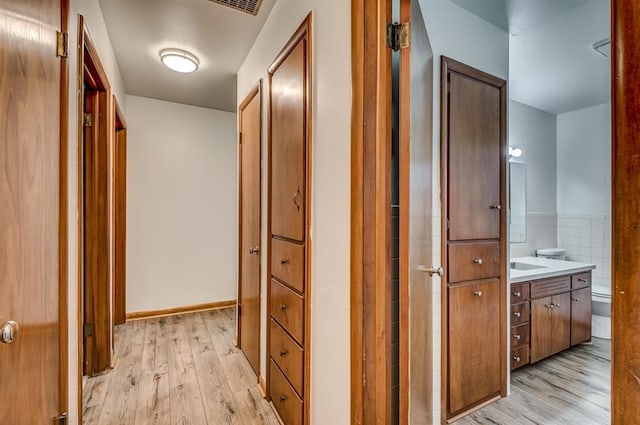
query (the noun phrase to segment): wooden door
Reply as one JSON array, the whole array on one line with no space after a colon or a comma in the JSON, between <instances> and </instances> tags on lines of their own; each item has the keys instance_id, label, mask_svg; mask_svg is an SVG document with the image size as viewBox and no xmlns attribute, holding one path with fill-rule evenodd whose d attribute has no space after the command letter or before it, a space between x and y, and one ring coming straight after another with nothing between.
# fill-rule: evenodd
<instances>
[{"instance_id":1,"label":"wooden door","mask_svg":"<svg viewBox=\"0 0 640 425\"><path fill-rule=\"evenodd\" d=\"M500 352L495 348L500 346L501 333L499 317L496 313L495 306L499 304L500 296L500 280L493 280L452 287L449 291L449 345L450 349L449 370L449 384L448 393L450 410L453 415L476 403L480 402L501 391L501 363Z\"/></svg>"},{"instance_id":2,"label":"wooden door","mask_svg":"<svg viewBox=\"0 0 640 425\"><path fill-rule=\"evenodd\" d=\"M400 171L400 315L400 365L399 408L400 424L408 424L410 417L413 423L432 423L433 376L432 359L433 340L432 335L432 296L435 285L439 285L439 278L430 276L424 269L432 266L432 211L433 101L433 54L426 30L421 8L417 0L401 0L401 22L411 21L411 48L400 50Z\"/></svg>"},{"instance_id":3,"label":"wooden door","mask_svg":"<svg viewBox=\"0 0 640 425\"><path fill-rule=\"evenodd\" d=\"M591 338L592 311L591 306L591 289L588 287L583 289L577 290L571 292L571 346L590 340Z\"/></svg>"},{"instance_id":4,"label":"wooden door","mask_svg":"<svg viewBox=\"0 0 640 425\"><path fill-rule=\"evenodd\" d=\"M554 307L552 311L552 320L551 353L549 354L554 354L567 349L571 346L571 293L563 293L565 294L554 295L551 301Z\"/></svg>"},{"instance_id":5,"label":"wooden door","mask_svg":"<svg viewBox=\"0 0 640 425\"><path fill-rule=\"evenodd\" d=\"M305 236L305 207L306 203L305 176L306 138L307 131L305 123L306 95L305 79L299 77L306 74L306 43L299 43L278 68L278 72L273 74L271 80L271 124L270 128L272 144L271 162L279 165L271 169L271 223L273 235L297 241L303 241Z\"/></svg>"},{"instance_id":6,"label":"wooden door","mask_svg":"<svg viewBox=\"0 0 640 425\"><path fill-rule=\"evenodd\" d=\"M531 301L531 316L530 327L531 331L530 344L531 349L530 358L532 363L536 362L550 355L553 351L551 337L553 329L553 323L552 316L553 312L552 305L552 297L546 297Z\"/></svg>"},{"instance_id":7,"label":"wooden door","mask_svg":"<svg viewBox=\"0 0 640 425\"><path fill-rule=\"evenodd\" d=\"M114 209L114 256L114 269L113 320L115 326L126 322L126 223L127 205L126 201L127 185L127 129L123 115L114 96L114 101L116 113L115 118L114 163L113 167Z\"/></svg>"},{"instance_id":8,"label":"wooden door","mask_svg":"<svg viewBox=\"0 0 640 425\"><path fill-rule=\"evenodd\" d=\"M240 215L239 278L238 325L238 344L256 373L260 371L260 299L260 273L261 203L261 91L259 83L248 95L239 108L240 150Z\"/></svg>"},{"instance_id":9,"label":"wooden door","mask_svg":"<svg viewBox=\"0 0 640 425\"><path fill-rule=\"evenodd\" d=\"M66 310L60 310L60 299L65 295L60 290L60 253L61 221L60 207L63 188L61 184L61 96L62 68L60 58L56 57L56 30L62 28L61 0L5 0L2 5L0 15L0 90L2 97L0 105L0 226L0 326L9 331L8 321L16 322L14 339L0 344L0 423L16 425L50 425L59 414L65 395L60 392L60 382L68 378L61 371L61 335L66 331L60 326Z\"/></svg>"}]
</instances>

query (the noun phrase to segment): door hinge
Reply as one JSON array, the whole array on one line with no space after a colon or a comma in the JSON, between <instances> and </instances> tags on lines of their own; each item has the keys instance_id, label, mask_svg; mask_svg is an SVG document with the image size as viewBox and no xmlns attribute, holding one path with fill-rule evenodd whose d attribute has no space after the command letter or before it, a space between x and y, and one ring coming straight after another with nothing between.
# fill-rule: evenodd
<instances>
[{"instance_id":1,"label":"door hinge","mask_svg":"<svg viewBox=\"0 0 640 425\"><path fill-rule=\"evenodd\" d=\"M450 81L447 81L447 94L450 94L451 92L451 85Z\"/></svg>"},{"instance_id":2,"label":"door hinge","mask_svg":"<svg viewBox=\"0 0 640 425\"><path fill-rule=\"evenodd\" d=\"M404 23L392 23L388 24L387 29L387 43L388 47L395 51L402 49L408 48L410 45L411 30L410 29L410 22Z\"/></svg>"},{"instance_id":3,"label":"door hinge","mask_svg":"<svg viewBox=\"0 0 640 425\"><path fill-rule=\"evenodd\" d=\"M63 413L55 419L55 425L67 425L68 423L68 415L67 413Z\"/></svg>"},{"instance_id":4,"label":"door hinge","mask_svg":"<svg viewBox=\"0 0 640 425\"><path fill-rule=\"evenodd\" d=\"M84 113L83 118L83 123L84 127L92 127L92 114L90 113Z\"/></svg>"},{"instance_id":5,"label":"door hinge","mask_svg":"<svg viewBox=\"0 0 640 425\"><path fill-rule=\"evenodd\" d=\"M84 338L86 338L92 336L93 336L93 325L91 324L84 324L83 327L83 334Z\"/></svg>"},{"instance_id":6,"label":"door hinge","mask_svg":"<svg viewBox=\"0 0 640 425\"><path fill-rule=\"evenodd\" d=\"M448 218L446 221L446 229L449 230L450 230L450 221Z\"/></svg>"},{"instance_id":7,"label":"door hinge","mask_svg":"<svg viewBox=\"0 0 640 425\"><path fill-rule=\"evenodd\" d=\"M68 58L68 33L64 33L59 31L57 31L57 44L56 55L57 57Z\"/></svg>"},{"instance_id":8,"label":"door hinge","mask_svg":"<svg viewBox=\"0 0 640 425\"><path fill-rule=\"evenodd\" d=\"M239 134L239 143L242 144L243 140L243 134L241 131Z\"/></svg>"}]
</instances>

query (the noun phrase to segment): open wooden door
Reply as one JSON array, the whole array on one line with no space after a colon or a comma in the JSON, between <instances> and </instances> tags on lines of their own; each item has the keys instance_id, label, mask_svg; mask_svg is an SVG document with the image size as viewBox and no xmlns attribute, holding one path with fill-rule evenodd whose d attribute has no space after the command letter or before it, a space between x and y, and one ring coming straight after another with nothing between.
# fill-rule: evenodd
<instances>
[{"instance_id":1,"label":"open wooden door","mask_svg":"<svg viewBox=\"0 0 640 425\"><path fill-rule=\"evenodd\" d=\"M66 3L59 0L4 0L0 9L0 76L0 185L0 290L0 423L16 425L50 425L60 414L66 403L65 385L60 383L66 380L66 348L61 343L66 340L65 284L64 276L66 221L65 163L60 154L66 151L63 122L66 118L66 95L66 62L56 55L57 31L66 19Z\"/></svg>"},{"instance_id":2,"label":"open wooden door","mask_svg":"<svg viewBox=\"0 0 640 425\"><path fill-rule=\"evenodd\" d=\"M400 116L400 274L400 424L428 424L432 422L433 362L433 345L432 306L433 290L439 282L432 266L433 226L432 202L433 190L433 55L420 6L418 0L401 0L400 22L410 22L411 42L408 48L400 50Z\"/></svg>"},{"instance_id":3,"label":"open wooden door","mask_svg":"<svg viewBox=\"0 0 640 425\"><path fill-rule=\"evenodd\" d=\"M239 274L238 297L238 345L245 355L255 372L259 374L260 368L261 285L260 281L261 259L260 251L261 225L261 132L262 122L261 81L251 91L239 107L240 154L239 191L240 196L239 221Z\"/></svg>"},{"instance_id":4,"label":"open wooden door","mask_svg":"<svg viewBox=\"0 0 640 425\"><path fill-rule=\"evenodd\" d=\"M113 200L114 226L113 235L114 241L113 246L114 250L113 257L113 281L114 285L113 296L113 321L115 326L126 322L126 217L127 211L126 207L127 181L127 126L123 114L114 95L113 100L115 112L115 125L113 179Z\"/></svg>"}]
</instances>

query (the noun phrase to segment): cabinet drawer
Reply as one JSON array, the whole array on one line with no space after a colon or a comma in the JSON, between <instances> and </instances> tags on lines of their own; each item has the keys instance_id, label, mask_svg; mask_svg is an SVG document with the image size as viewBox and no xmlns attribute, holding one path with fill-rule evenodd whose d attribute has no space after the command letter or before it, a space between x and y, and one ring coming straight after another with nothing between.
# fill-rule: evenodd
<instances>
[{"instance_id":1,"label":"cabinet drawer","mask_svg":"<svg viewBox=\"0 0 640 425\"><path fill-rule=\"evenodd\" d=\"M517 326L511 327L511 347L515 348L527 345L528 347L530 338L530 328L528 323Z\"/></svg>"},{"instance_id":2,"label":"cabinet drawer","mask_svg":"<svg viewBox=\"0 0 640 425\"><path fill-rule=\"evenodd\" d=\"M538 298L561 293L569 291L571 288L571 278L567 276L562 277L552 278L534 281L531 282L531 298Z\"/></svg>"},{"instance_id":3,"label":"cabinet drawer","mask_svg":"<svg viewBox=\"0 0 640 425\"><path fill-rule=\"evenodd\" d=\"M511 304L515 304L520 303L524 301L529 300L530 296L530 284L527 282L523 282L521 283L515 283L511 284Z\"/></svg>"},{"instance_id":4,"label":"cabinet drawer","mask_svg":"<svg viewBox=\"0 0 640 425\"><path fill-rule=\"evenodd\" d=\"M516 348L511 350L511 370L516 369L529 363L529 345Z\"/></svg>"},{"instance_id":5,"label":"cabinet drawer","mask_svg":"<svg viewBox=\"0 0 640 425\"><path fill-rule=\"evenodd\" d=\"M272 278L271 283L270 306L271 314L279 324L289 332L298 343L303 344L304 314L304 298Z\"/></svg>"},{"instance_id":6,"label":"cabinet drawer","mask_svg":"<svg viewBox=\"0 0 640 425\"><path fill-rule=\"evenodd\" d=\"M300 292L304 292L304 268L305 264L304 257L304 246L295 244L276 239L272 239L271 266L271 272L273 276Z\"/></svg>"},{"instance_id":7,"label":"cabinet drawer","mask_svg":"<svg viewBox=\"0 0 640 425\"><path fill-rule=\"evenodd\" d=\"M302 425L303 421L303 403L273 360L271 360L270 377L270 395L272 402L285 425Z\"/></svg>"},{"instance_id":8,"label":"cabinet drawer","mask_svg":"<svg viewBox=\"0 0 640 425\"><path fill-rule=\"evenodd\" d=\"M280 368L283 373L299 395L303 395L303 350L281 327L275 320L271 319L270 323L270 356Z\"/></svg>"},{"instance_id":9,"label":"cabinet drawer","mask_svg":"<svg viewBox=\"0 0 640 425\"><path fill-rule=\"evenodd\" d=\"M448 271L450 283L482 279L500 276L500 251L499 242L485 242L481 243L464 243L450 244L448 250Z\"/></svg>"},{"instance_id":10,"label":"cabinet drawer","mask_svg":"<svg viewBox=\"0 0 640 425\"><path fill-rule=\"evenodd\" d=\"M511 326L516 326L525 323L529 322L530 314L530 306L528 301L524 303L517 304L511 306Z\"/></svg>"},{"instance_id":11,"label":"cabinet drawer","mask_svg":"<svg viewBox=\"0 0 640 425\"><path fill-rule=\"evenodd\" d=\"M571 289L578 289L587 287L591 285L591 274L592 273L588 272L587 273L583 273L576 275L571 276Z\"/></svg>"}]
</instances>

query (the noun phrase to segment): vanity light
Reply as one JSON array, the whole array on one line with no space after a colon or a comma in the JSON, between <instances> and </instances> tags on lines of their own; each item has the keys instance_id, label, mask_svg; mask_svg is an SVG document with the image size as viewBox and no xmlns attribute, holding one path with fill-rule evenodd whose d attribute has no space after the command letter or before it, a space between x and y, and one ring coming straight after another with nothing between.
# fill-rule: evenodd
<instances>
[{"instance_id":1,"label":"vanity light","mask_svg":"<svg viewBox=\"0 0 640 425\"><path fill-rule=\"evenodd\" d=\"M518 158L522 156L522 152L523 153L521 149L516 147L511 147L510 145L509 150L509 156L514 158Z\"/></svg>"},{"instance_id":2,"label":"vanity light","mask_svg":"<svg viewBox=\"0 0 640 425\"><path fill-rule=\"evenodd\" d=\"M174 71L182 73L191 73L196 71L199 65L199 61L197 57L189 52L179 49L165 49L160 52L160 57L163 64L168 68Z\"/></svg>"}]
</instances>

